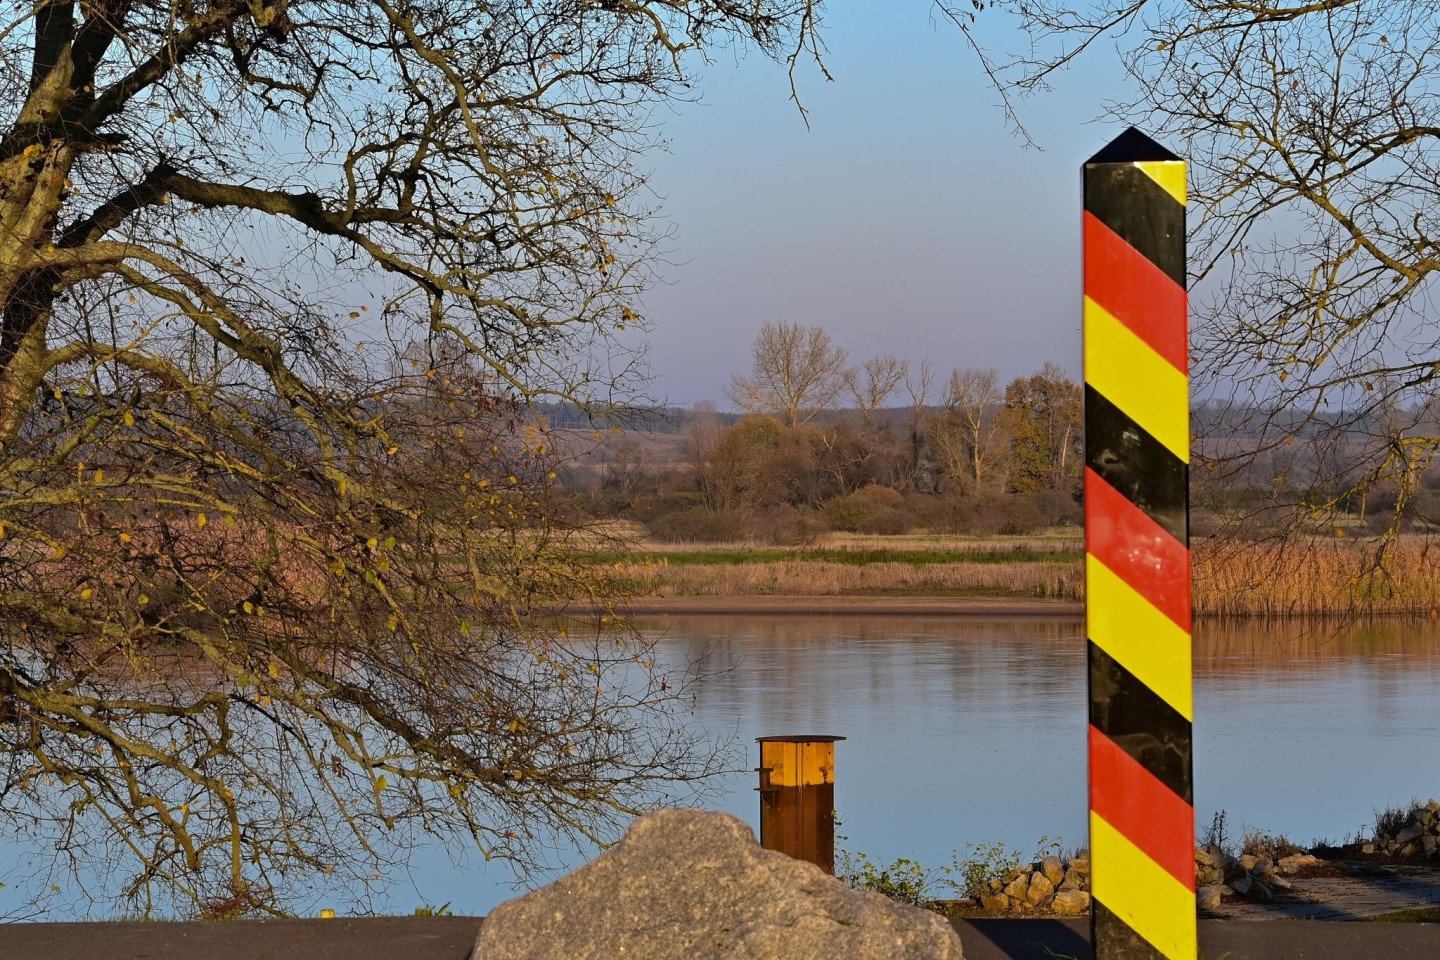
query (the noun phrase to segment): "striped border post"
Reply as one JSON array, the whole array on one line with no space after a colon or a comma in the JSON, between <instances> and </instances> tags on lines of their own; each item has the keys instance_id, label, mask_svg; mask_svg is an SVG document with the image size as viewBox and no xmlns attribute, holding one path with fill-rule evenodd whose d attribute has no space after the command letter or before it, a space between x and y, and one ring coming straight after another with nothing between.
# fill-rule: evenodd
<instances>
[{"instance_id":1,"label":"striped border post","mask_svg":"<svg viewBox=\"0 0 1440 960\"><path fill-rule=\"evenodd\" d=\"M1084 164L1084 237L1085 502L1089 716L1088 741L1093 956L1098 960L1193 960L1197 957L1192 769L1191 591L1188 534L1189 420L1185 243L1186 163L1131 127Z\"/></svg>"}]
</instances>

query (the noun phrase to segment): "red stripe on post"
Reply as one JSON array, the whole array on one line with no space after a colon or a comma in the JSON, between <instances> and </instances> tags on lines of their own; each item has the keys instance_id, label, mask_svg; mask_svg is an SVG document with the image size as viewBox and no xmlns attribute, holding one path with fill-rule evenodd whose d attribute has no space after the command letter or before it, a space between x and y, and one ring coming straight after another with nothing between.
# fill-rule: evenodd
<instances>
[{"instance_id":1,"label":"red stripe on post","mask_svg":"<svg viewBox=\"0 0 1440 960\"><path fill-rule=\"evenodd\" d=\"M1139 337L1161 356L1183 373L1188 375L1187 312L1187 293L1182 287L1087 210L1084 214L1084 293Z\"/></svg>"},{"instance_id":2,"label":"red stripe on post","mask_svg":"<svg viewBox=\"0 0 1440 960\"><path fill-rule=\"evenodd\" d=\"M1128 839L1147 856L1193 893L1195 889L1195 855L1193 829L1194 808L1168 788L1094 726L1089 726L1090 808Z\"/></svg>"},{"instance_id":3,"label":"red stripe on post","mask_svg":"<svg viewBox=\"0 0 1440 960\"><path fill-rule=\"evenodd\" d=\"M1091 469L1085 468L1085 500L1087 511L1086 550L1166 616L1188 633L1192 630L1190 550Z\"/></svg>"}]
</instances>

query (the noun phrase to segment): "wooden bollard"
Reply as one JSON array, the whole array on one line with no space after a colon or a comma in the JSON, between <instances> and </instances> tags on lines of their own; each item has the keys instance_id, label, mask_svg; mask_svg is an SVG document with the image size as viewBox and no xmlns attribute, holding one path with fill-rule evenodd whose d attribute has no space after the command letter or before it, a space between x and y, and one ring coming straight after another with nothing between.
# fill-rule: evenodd
<instances>
[{"instance_id":1,"label":"wooden bollard","mask_svg":"<svg viewBox=\"0 0 1440 960\"><path fill-rule=\"evenodd\" d=\"M816 735L757 737L760 746L759 791L761 798L760 846L815 864L829 874L834 874L834 744L845 737Z\"/></svg>"}]
</instances>

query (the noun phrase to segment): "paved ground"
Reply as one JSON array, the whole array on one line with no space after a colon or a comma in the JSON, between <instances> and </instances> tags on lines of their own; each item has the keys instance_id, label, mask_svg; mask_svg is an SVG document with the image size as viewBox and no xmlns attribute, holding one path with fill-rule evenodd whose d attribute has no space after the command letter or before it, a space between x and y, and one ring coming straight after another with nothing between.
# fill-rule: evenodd
<instances>
[{"instance_id":1,"label":"paved ground","mask_svg":"<svg viewBox=\"0 0 1440 960\"><path fill-rule=\"evenodd\" d=\"M225 923L110 923L16 924L0 927L0 956L8 960L467 960L480 921L474 917L240 921ZM1349 923L1297 920L1233 921L1205 920L1199 925L1202 958L1233 960L1433 960L1440 955L1440 925ZM996 920L957 921L967 960L1089 960L1088 919Z\"/></svg>"},{"instance_id":2,"label":"paved ground","mask_svg":"<svg viewBox=\"0 0 1440 960\"><path fill-rule=\"evenodd\" d=\"M1274 902L1261 904L1227 897L1220 909L1205 915L1217 919L1242 920L1302 919L1311 920L1360 920L1411 909L1440 906L1440 871L1426 861L1414 862L1374 858L1325 860L1318 869L1287 878L1295 885L1288 891L1281 891Z\"/></svg>"}]
</instances>

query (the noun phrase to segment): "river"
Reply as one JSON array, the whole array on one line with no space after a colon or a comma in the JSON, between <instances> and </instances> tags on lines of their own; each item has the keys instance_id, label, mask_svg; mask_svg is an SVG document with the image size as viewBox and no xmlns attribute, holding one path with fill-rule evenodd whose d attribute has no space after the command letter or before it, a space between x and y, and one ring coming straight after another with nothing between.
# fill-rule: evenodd
<instances>
[{"instance_id":1,"label":"river","mask_svg":"<svg viewBox=\"0 0 1440 960\"><path fill-rule=\"evenodd\" d=\"M837 746L835 796L843 848L886 862L902 857L939 867L968 844L1001 842L1028 855L1043 835L1069 849L1085 845L1085 643L1080 620L797 616L677 616L640 622L673 662L697 661L707 678L695 686L694 719L702 727L743 747L742 771L722 782L711 805L758 824L755 736L805 733L844 736ZM1371 828L1375 808L1440 794L1440 738L1434 734L1440 702L1440 626L1432 621L1347 626L1198 624L1195 642L1195 792L1197 827L1202 831L1222 809L1234 837L1247 828L1283 833L1302 844L1321 837L1339 841ZM515 893L503 868L456 862L440 846L420 853L407 874L392 876L380 909L406 914L421 904L449 904L452 912L481 914Z\"/></svg>"}]
</instances>

